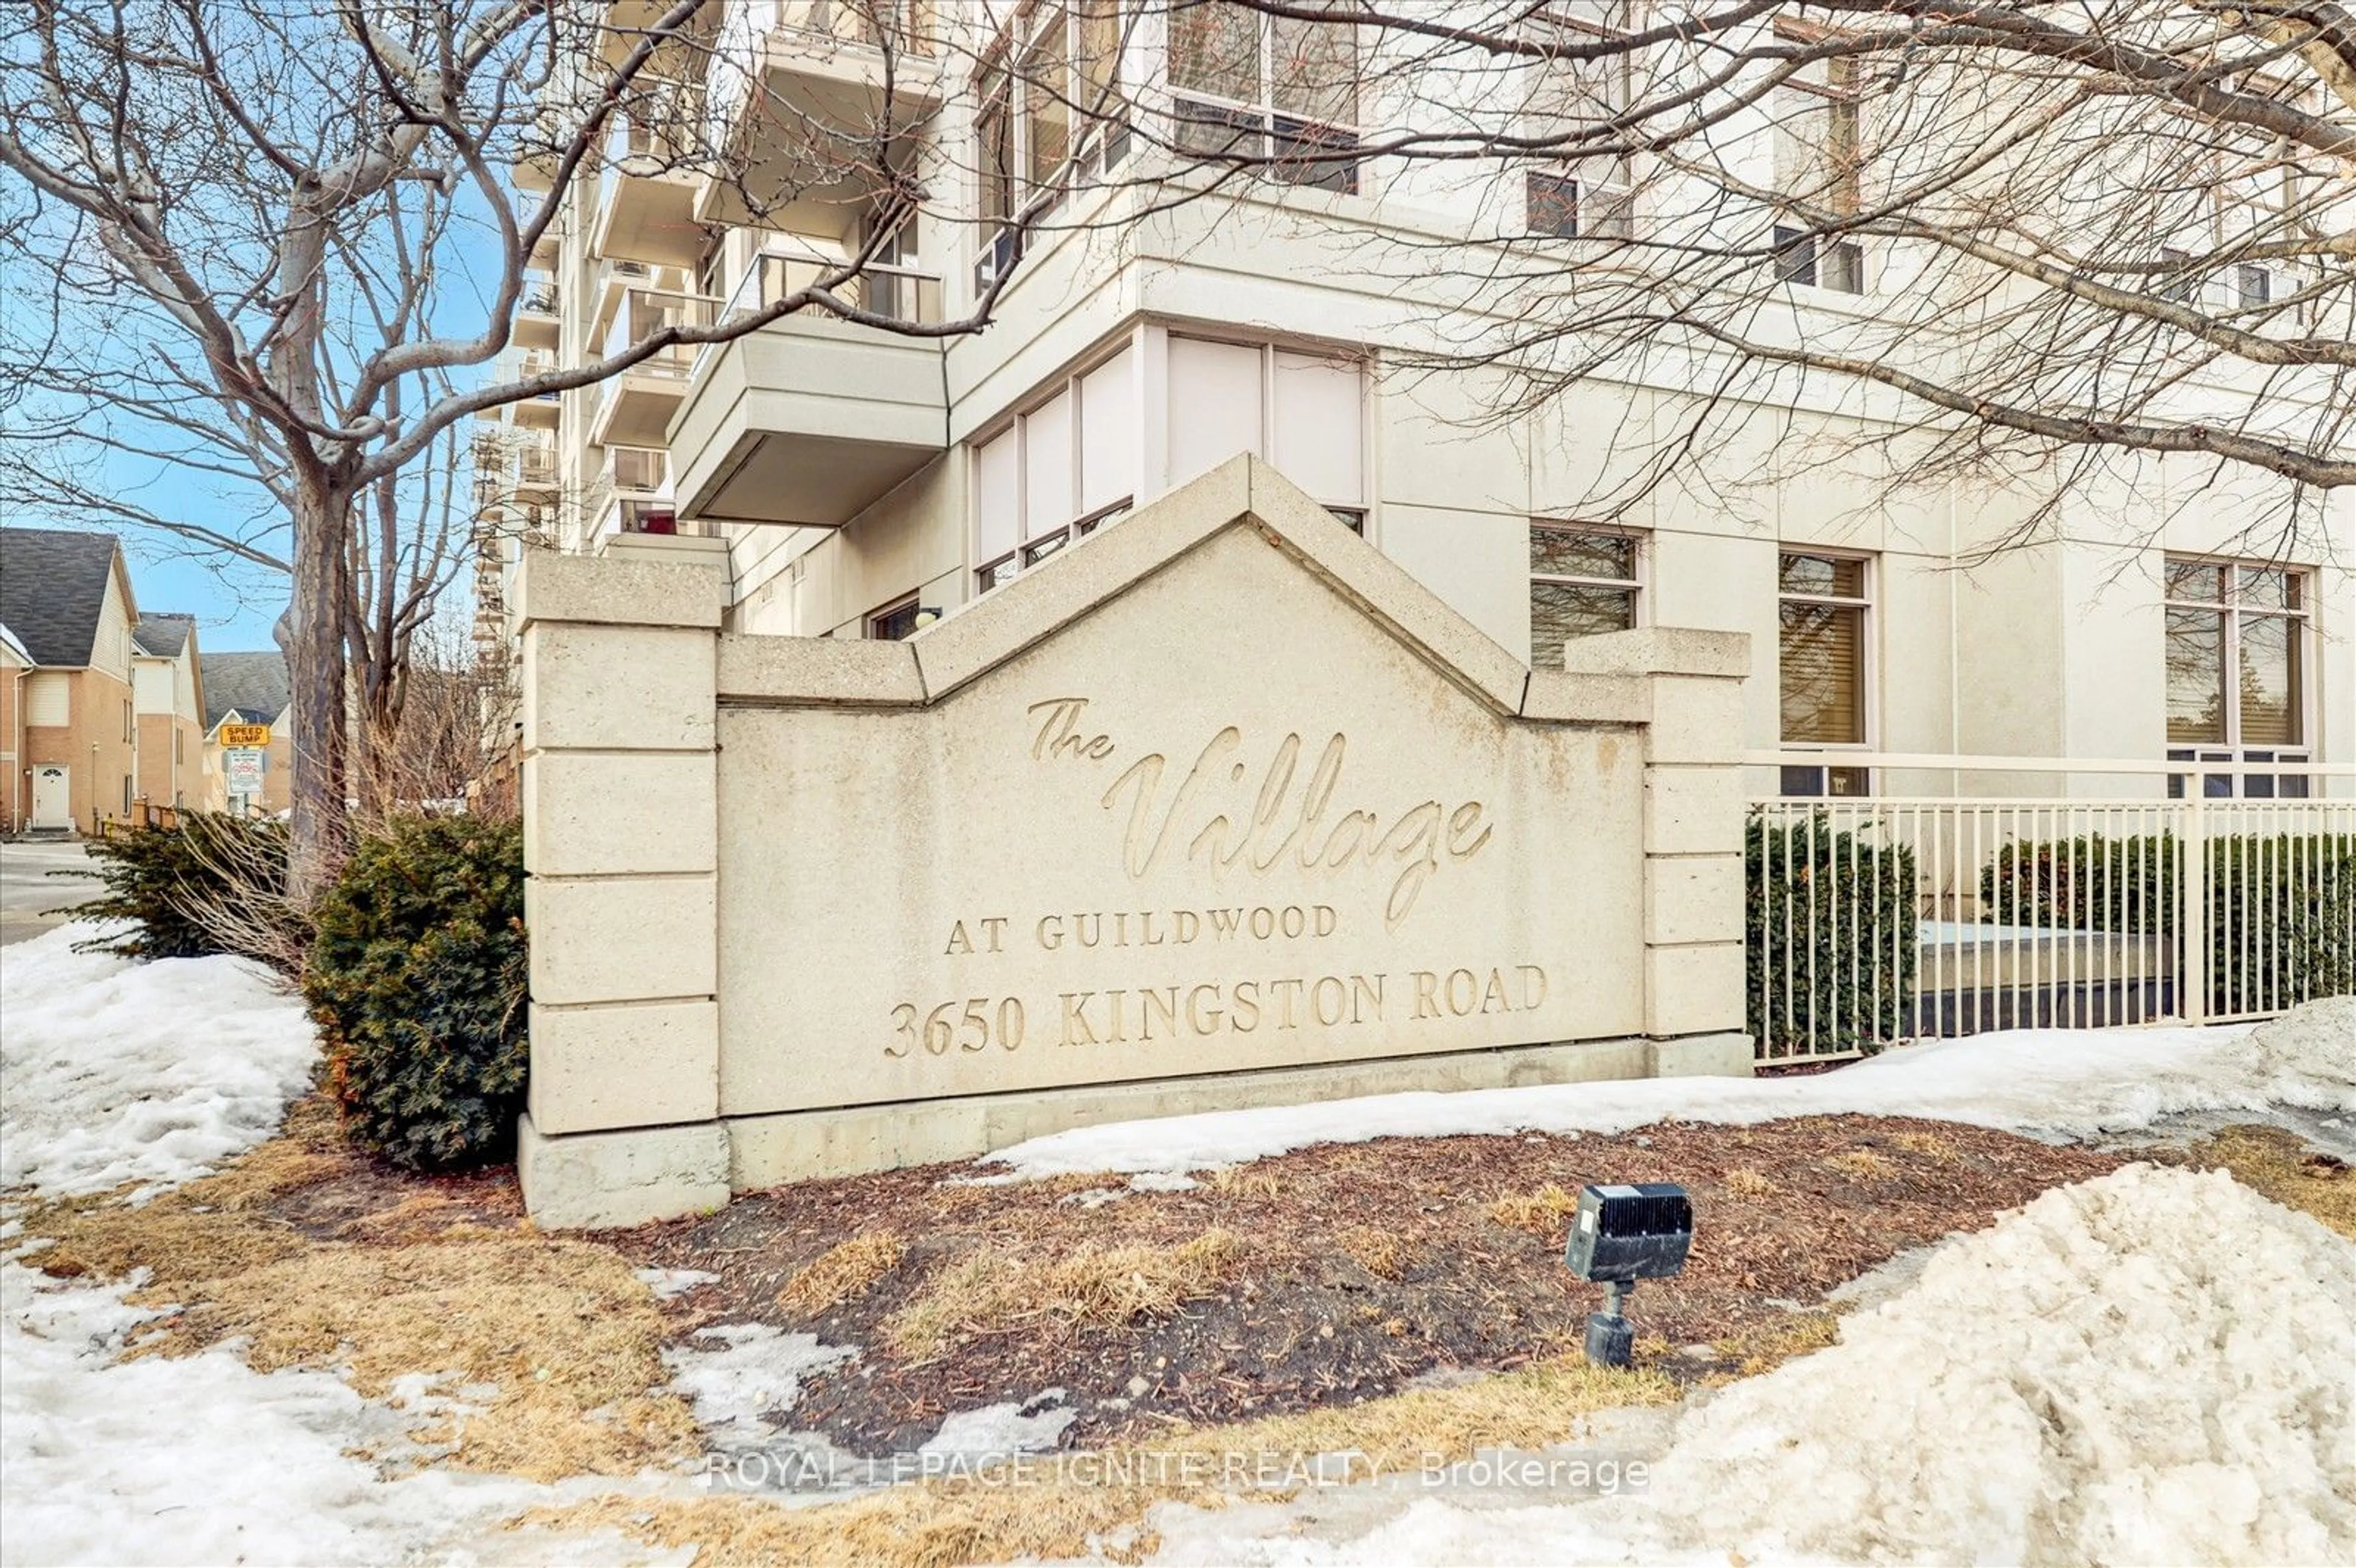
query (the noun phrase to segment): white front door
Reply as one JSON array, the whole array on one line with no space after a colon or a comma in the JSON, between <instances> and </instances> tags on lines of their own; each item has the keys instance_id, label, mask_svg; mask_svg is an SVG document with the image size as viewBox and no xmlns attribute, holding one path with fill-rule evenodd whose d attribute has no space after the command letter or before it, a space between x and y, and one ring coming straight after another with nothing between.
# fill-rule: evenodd
<instances>
[{"instance_id":1,"label":"white front door","mask_svg":"<svg viewBox=\"0 0 2356 1568\"><path fill-rule=\"evenodd\" d=\"M33 767L30 825L38 827L70 827L73 822L70 798L70 775L68 767L61 764L40 764Z\"/></svg>"}]
</instances>

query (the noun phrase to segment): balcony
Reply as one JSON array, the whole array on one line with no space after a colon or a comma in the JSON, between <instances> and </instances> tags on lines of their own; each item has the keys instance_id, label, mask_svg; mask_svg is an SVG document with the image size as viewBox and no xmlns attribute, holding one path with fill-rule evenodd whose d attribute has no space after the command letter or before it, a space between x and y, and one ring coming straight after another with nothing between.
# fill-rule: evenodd
<instances>
[{"instance_id":1,"label":"balcony","mask_svg":"<svg viewBox=\"0 0 2356 1568\"><path fill-rule=\"evenodd\" d=\"M688 151L653 127L625 119L616 121L609 133L605 164L600 172L596 213L590 239L591 251L600 257L634 260L662 266L692 267L701 240L701 225L694 209L701 177Z\"/></svg>"},{"instance_id":2,"label":"balcony","mask_svg":"<svg viewBox=\"0 0 2356 1568\"><path fill-rule=\"evenodd\" d=\"M738 176L707 178L699 185L694 213L702 221L840 232L845 210L873 193L879 133L888 123L892 134L887 155L895 168L911 165L918 143L942 107L946 80L935 0L753 0L746 16L758 65L749 80L714 83L712 109Z\"/></svg>"},{"instance_id":3,"label":"balcony","mask_svg":"<svg viewBox=\"0 0 2356 1568\"><path fill-rule=\"evenodd\" d=\"M939 341L903 336L809 311L770 323L743 338L706 347L669 432L680 517L839 528L945 450L946 417ZM876 267L837 291L843 298L916 321L940 320L940 281L911 267ZM819 258L765 254L724 309L730 314L771 304L816 280L830 264Z\"/></svg>"},{"instance_id":4,"label":"balcony","mask_svg":"<svg viewBox=\"0 0 2356 1568\"><path fill-rule=\"evenodd\" d=\"M518 448L516 453L515 488L519 494L541 495L553 490L558 485L557 459L552 443L534 442Z\"/></svg>"},{"instance_id":5,"label":"balcony","mask_svg":"<svg viewBox=\"0 0 2356 1568\"><path fill-rule=\"evenodd\" d=\"M699 346L673 345L601 383L588 429L591 441L603 445L659 447L664 444L666 429L686 390ZM599 353L609 357L668 325L701 326L716 321L720 302L706 296L644 288L624 289Z\"/></svg>"},{"instance_id":6,"label":"balcony","mask_svg":"<svg viewBox=\"0 0 2356 1568\"><path fill-rule=\"evenodd\" d=\"M550 430L557 425L561 412L561 393L548 392L535 397L520 400L509 406L509 418L512 423L530 429ZM517 378L530 378L558 368L554 357L547 353L525 353L515 364Z\"/></svg>"},{"instance_id":7,"label":"balcony","mask_svg":"<svg viewBox=\"0 0 2356 1568\"><path fill-rule=\"evenodd\" d=\"M527 277L517 306L513 328L513 342L525 348L553 349L559 344L561 295L554 280L541 277Z\"/></svg>"}]
</instances>

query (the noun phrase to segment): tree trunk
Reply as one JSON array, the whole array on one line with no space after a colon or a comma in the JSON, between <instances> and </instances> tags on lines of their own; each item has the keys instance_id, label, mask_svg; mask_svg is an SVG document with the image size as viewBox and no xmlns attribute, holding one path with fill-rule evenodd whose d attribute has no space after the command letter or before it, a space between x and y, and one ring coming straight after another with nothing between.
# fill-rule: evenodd
<instances>
[{"instance_id":1,"label":"tree trunk","mask_svg":"<svg viewBox=\"0 0 2356 1568\"><path fill-rule=\"evenodd\" d=\"M299 905L308 905L339 871L349 848L349 827L347 810L348 747L343 609L346 595L345 516L349 499L324 482L305 479L295 501L293 578L289 609L277 632L289 667L293 765L289 895Z\"/></svg>"}]
</instances>

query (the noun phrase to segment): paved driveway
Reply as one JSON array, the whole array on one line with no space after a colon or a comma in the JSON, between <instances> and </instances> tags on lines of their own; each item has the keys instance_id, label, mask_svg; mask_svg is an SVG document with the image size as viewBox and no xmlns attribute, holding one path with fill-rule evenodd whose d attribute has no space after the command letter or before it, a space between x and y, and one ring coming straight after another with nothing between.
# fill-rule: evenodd
<instances>
[{"instance_id":1,"label":"paved driveway","mask_svg":"<svg viewBox=\"0 0 2356 1568\"><path fill-rule=\"evenodd\" d=\"M25 940L62 923L65 916L48 912L91 898L102 890L81 844L67 842L0 843L0 945Z\"/></svg>"}]
</instances>

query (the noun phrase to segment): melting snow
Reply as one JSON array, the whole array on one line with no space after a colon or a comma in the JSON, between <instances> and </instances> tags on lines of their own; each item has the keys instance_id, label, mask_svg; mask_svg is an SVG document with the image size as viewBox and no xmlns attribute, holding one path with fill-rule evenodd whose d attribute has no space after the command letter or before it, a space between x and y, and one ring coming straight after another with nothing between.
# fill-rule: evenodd
<instances>
[{"instance_id":1,"label":"melting snow","mask_svg":"<svg viewBox=\"0 0 2356 1568\"><path fill-rule=\"evenodd\" d=\"M2144 1125L2179 1112L2265 1109L2280 1104L2343 1113L2356 1111L2356 997L2314 1003L2258 1028L2010 1031L1904 1047L1832 1073L1776 1079L1686 1077L1445 1093L1417 1093L1095 1125L1032 1139L984 1157L1009 1176L1031 1178L1081 1172L1177 1173L1236 1164L1322 1143L1356 1143L1383 1137L1582 1131L1612 1134L1666 1119L1744 1125L1787 1117L1837 1114L1916 1116L2072 1138Z\"/></svg>"},{"instance_id":2,"label":"melting snow","mask_svg":"<svg viewBox=\"0 0 2356 1568\"><path fill-rule=\"evenodd\" d=\"M106 928L78 922L0 950L0 1078L6 1082L5 1139L0 1141L0 1188L27 1186L50 1197L87 1194L137 1181L142 1198L193 1178L274 1135L287 1103L306 1089L317 1046L300 999L283 990L269 970L246 959L220 957L144 963L72 949Z\"/></svg>"}]
</instances>

